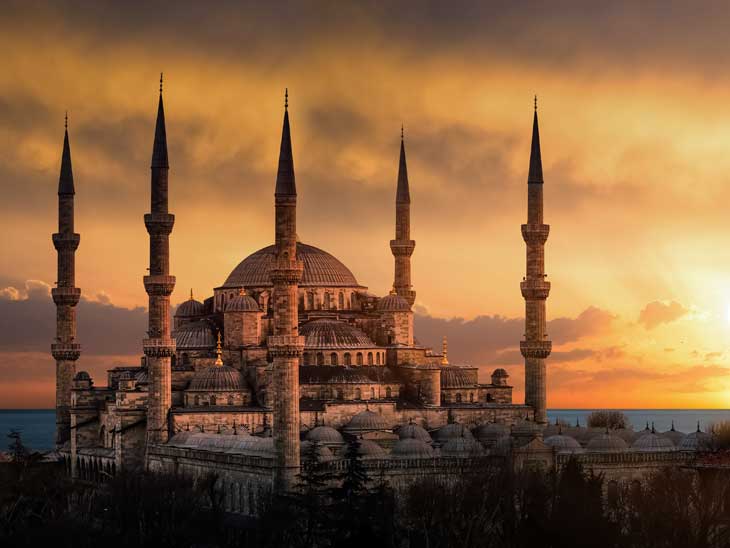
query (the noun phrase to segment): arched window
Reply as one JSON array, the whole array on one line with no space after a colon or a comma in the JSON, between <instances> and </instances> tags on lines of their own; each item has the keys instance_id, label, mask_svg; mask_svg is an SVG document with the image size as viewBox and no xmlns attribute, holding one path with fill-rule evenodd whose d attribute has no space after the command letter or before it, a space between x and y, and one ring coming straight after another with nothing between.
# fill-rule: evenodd
<instances>
[{"instance_id":1,"label":"arched window","mask_svg":"<svg viewBox=\"0 0 730 548\"><path fill-rule=\"evenodd\" d=\"M211 406L215 406L217 402L216 396L215 395L211 395L210 398L210 404Z\"/></svg>"},{"instance_id":2,"label":"arched window","mask_svg":"<svg viewBox=\"0 0 730 548\"><path fill-rule=\"evenodd\" d=\"M377 352L376 355L376 364L379 365L381 364L381 357L380 352Z\"/></svg>"},{"instance_id":3,"label":"arched window","mask_svg":"<svg viewBox=\"0 0 730 548\"><path fill-rule=\"evenodd\" d=\"M315 306L314 303L314 293L312 292L307 293L308 309L313 310Z\"/></svg>"},{"instance_id":4,"label":"arched window","mask_svg":"<svg viewBox=\"0 0 730 548\"><path fill-rule=\"evenodd\" d=\"M337 400L339 397L339 393L337 389L335 388L334 387L332 391L333 397L333 399Z\"/></svg>"},{"instance_id":5,"label":"arched window","mask_svg":"<svg viewBox=\"0 0 730 548\"><path fill-rule=\"evenodd\" d=\"M190 364L190 359L188 354L187 353L183 353L182 356L182 365L184 365L186 366Z\"/></svg>"},{"instance_id":6,"label":"arched window","mask_svg":"<svg viewBox=\"0 0 730 548\"><path fill-rule=\"evenodd\" d=\"M334 352L330 354L330 361L331 365L338 365L338 357L337 353Z\"/></svg>"},{"instance_id":7,"label":"arched window","mask_svg":"<svg viewBox=\"0 0 730 548\"><path fill-rule=\"evenodd\" d=\"M370 399L372 400L376 399L375 388L373 387L371 387L371 394Z\"/></svg>"},{"instance_id":8,"label":"arched window","mask_svg":"<svg viewBox=\"0 0 730 548\"><path fill-rule=\"evenodd\" d=\"M357 400L361 400L361 390L360 388L356 388L355 391L355 399Z\"/></svg>"},{"instance_id":9,"label":"arched window","mask_svg":"<svg viewBox=\"0 0 730 548\"><path fill-rule=\"evenodd\" d=\"M234 399L233 395L229 395L228 398L228 404L229 406L233 406L234 404Z\"/></svg>"},{"instance_id":10,"label":"arched window","mask_svg":"<svg viewBox=\"0 0 730 548\"><path fill-rule=\"evenodd\" d=\"M390 387L386 387L386 398L391 398L392 396L392 391Z\"/></svg>"},{"instance_id":11,"label":"arched window","mask_svg":"<svg viewBox=\"0 0 730 548\"><path fill-rule=\"evenodd\" d=\"M330 301L331 297L329 293L330 292L325 292L324 297L324 309L326 310L330 309Z\"/></svg>"},{"instance_id":12,"label":"arched window","mask_svg":"<svg viewBox=\"0 0 730 548\"><path fill-rule=\"evenodd\" d=\"M369 352L367 356L367 361L368 365L372 366L373 364L373 353L371 352Z\"/></svg>"},{"instance_id":13,"label":"arched window","mask_svg":"<svg viewBox=\"0 0 730 548\"><path fill-rule=\"evenodd\" d=\"M359 351L356 355L356 365L361 366L363 365L363 354L360 352Z\"/></svg>"},{"instance_id":14,"label":"arched window","mask_svg":"<svg viewBox=\"0 0 730 548\"><path fill-rule=\"evenodd\" d=\"M469 400L472 404L474 401L474 395L475 394L471 393L469 395Z\"/></svg>"},{"instance_id":15,"label":"arched window","mask_svg":"<svg viewBox=\"0 0 730 548\"><path fill-rule=\"evenodd\" d=\"M494 402L494 399L492 395L493 394L487 393L486 398L486 402L489 403Z\"/></svg>"},{"instance_id":16,"label":"arched window","mask_svg":"<svg viewBox=\"0 0 730 548\"><path fill-rule=\"evenodd\" d=\"M462 397L461 393L456 393L456 403L461 403L462 401Z\"/></svg>"},{"instance_id":17,"label":"arched window","mask_svg":"<svg viewBox=\"0 0 730 548\"><path fill-rule=\"evenodd\" d=\"M350 366L351 364L351 354L349 353L345 353L344 356L344 365L346 366Z\"/></svg>"},{"instance_id":18,"label":"arched window","mask_svg":"<svg viewBox=\"0 0 730 548\"><path fill-rule=\"evenodd\" d=\"M345 308L344 297L344 296L343 292L340 292L339 295L339 309L342 310Z\"/></svg>"},{"instance_id":19,"label":"arched window","mask_svg":"<svg viewBox=\"0 0 730 548\"><path fill-rule=\"evenodd\" d=\"M197 395L195 395L194 398L194 404L195 406L199 406L200 404L200 397Z\"/></svg>"},{"instance_id":20,"label":"arched window","mask_svg":"<svg viewBox=\"0 0 730 548\"><path fill-rule=\"evenodd\" d=\"M318 352L320 353L317 353L317 365L323 366L324 364L324 355L322 352Z\"/></svg>"}]
</instances>

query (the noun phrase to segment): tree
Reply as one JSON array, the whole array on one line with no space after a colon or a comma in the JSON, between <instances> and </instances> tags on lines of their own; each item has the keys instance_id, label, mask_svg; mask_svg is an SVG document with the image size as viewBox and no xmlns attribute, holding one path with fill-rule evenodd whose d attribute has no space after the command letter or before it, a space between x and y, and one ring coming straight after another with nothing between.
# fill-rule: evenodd
<instances>
[{"instance_id":1,"label":"tree","mask_svg":"<svg viewBox=\"0 0 730 548\"><path fill-rule=\"evenodd\" d=\"M587 423L589 427L596 428L623 429L628 429L630 426L630 422L627 416L622 411L614 410L600 410L598 411L594 411L588 416Z\"/></svg>"}]
</instances>

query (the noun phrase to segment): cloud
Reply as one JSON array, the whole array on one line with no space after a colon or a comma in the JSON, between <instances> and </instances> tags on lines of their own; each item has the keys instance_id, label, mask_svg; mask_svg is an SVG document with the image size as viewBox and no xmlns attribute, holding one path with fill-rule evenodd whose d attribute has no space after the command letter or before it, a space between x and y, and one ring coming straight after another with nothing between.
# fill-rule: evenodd
<instances>
[{"instance_id":1,"label":"cloud","mask_svg":"<svg viewBox=\"0 0 730 548\"><path fill-rule=\"evenodd\" d=\"M687 314L689 310L676 301L672 301L668 303L660 301L655 301L646 305L641 311L639 315L638 322L644 326L648 331L662 324L672 322Z\"/></svg>"}]
</instances>

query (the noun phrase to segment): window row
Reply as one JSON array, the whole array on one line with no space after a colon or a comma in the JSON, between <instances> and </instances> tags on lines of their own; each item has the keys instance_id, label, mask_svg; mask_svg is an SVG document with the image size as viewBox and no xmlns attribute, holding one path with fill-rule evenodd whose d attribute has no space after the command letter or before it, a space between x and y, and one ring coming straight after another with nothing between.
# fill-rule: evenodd
<instances>
[{"instance_id":1,"label":"window row","mask_svg":"<svg viewBox=\"0 0 730 548\"><path fill-rule=\"evenodd\" d=\"M360 352L355 353L347 352L304 352L303 365L342 365L347 366L356 365L360 366L365 365L386 365L385 351L366 352Z\"/></svg>"}]
</instances>

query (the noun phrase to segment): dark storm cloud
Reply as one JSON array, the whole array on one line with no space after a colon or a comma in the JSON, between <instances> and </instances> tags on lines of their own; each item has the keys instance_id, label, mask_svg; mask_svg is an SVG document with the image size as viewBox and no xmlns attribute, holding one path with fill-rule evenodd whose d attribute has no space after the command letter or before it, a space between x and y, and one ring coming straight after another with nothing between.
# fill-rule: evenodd
<instances>
[{"instance_id":1,"label":"dark storm cloud","mask_svg":"<svg viewBox=\"0 0 730 548\"><path fill-rule=\"evenodd\" d=\"M470 321L459 318L446 319L416 314L414 329L420 342L435 349L440 349L443 335L448 337L450 359L456 362L466 362L474 365L497 364L516 364L523 361L517 348L524 333L524 319L499 316L479 316ZM557 318L548 322L547 331L555 344L563 344L579 340L584 337L605 334L610 328L615 316L606 311L591 306L575 318ZM571 351L554 353L563 361L576 361L601 352L582 349L576 349Z\"/></svg>"}]
</instances>

